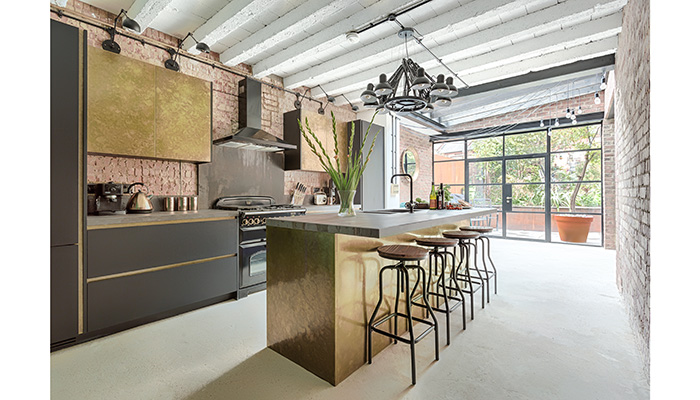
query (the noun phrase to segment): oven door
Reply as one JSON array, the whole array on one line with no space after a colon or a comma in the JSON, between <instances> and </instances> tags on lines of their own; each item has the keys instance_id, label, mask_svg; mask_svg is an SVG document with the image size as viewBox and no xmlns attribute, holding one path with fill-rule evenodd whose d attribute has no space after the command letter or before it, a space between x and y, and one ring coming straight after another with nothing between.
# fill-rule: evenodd
<instances>
[{"instance_id":1,"label":"oven door","mask_svg":"<svg viewBox=\"0 0 700 400\"><path fill-rule=\"evenodd\" d=\"M266 240L259 240L254 242L240 243L240 287L243 288L266 282Z\"/></svg>"}]
</instances>

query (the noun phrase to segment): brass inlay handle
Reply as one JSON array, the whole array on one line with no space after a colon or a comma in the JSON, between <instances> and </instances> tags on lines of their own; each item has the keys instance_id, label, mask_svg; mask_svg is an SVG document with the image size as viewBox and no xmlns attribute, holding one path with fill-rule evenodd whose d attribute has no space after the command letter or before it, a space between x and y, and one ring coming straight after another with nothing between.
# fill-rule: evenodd
<instances>
[{"instance_id":1,"label":"brass inlay handle","mask_svg":"<svg viewBox=\"0 0 700 400\"><path fill-rule=\"evenodd\" d=\"M129 276L169 269L212 261L234 257L238 254L234 253L228 255L218 256L195 260L183 262L148 268L114 274L91 278L87 279L87 283L89 283L112 279Z\"/></svg>"},{"instance_id":2,"label":"brass inlay handle","mask_svg":"<svg viewBox=\"0 0 700 400\"><path fill-rule=\"evenodd\" d=\"M203 218L199 218L179 220L166 220L162 221L142 222L129 223L115 224L111 224L88 226L86 230L110 229L114 228L135 227L142 226L163 225L185 223L206 222L228 220L233 220L237 218L235 215L230 217L221 217Z\"/></svg>"}]
</instances>

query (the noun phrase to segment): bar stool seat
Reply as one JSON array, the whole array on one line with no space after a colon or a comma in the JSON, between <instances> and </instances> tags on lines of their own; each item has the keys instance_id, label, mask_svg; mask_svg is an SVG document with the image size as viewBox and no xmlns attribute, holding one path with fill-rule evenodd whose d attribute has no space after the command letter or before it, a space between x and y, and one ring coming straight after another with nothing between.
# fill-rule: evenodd
<instances>
[{"instance_id":1,"label":"bar stool seat","mask_svg":"<svg viewBox=\"0 0 700 400\"><path fill-rule=\"evenodd\" d=\"M464 231L461 230L457 231L446 231L442 233L445 238L456 239L460 240L475 239L479 237L481 235L477 232L471 231Z\"/></svg>"},{"instance_id":2,"label":"bar stool seat","mask_svg":"<svg viewBox=\"0 0 700 400\"><path fill-rule=\"evenodd\" d=\"M377 248L377 252L381 257L398 261L416 261L425 260L428 256L428 250L420 247L409 245L384 245Z\"/></svg>"},{"instance_id":3,"label":"bar stool seat","mask_svg":"<svg viewBox=\"0 0 700 400\"><path fill-rule=\"evenodd\" d=\"M459 229L463 231L470 231L477 232L482 234L485 233L489 233L493 231L493 227L487 226L463 226L459 228Z\"/></svg>"},{"instance_id":4,"label":"bar stool seat","mask_svg":"<svg viewBox=\"0 0 700 400\"><path fill-rule=\"evenodd\" d=\"M487 296L487 302L490 302L490 280L493 279L494 289L494 294L497 294L497 271L494 263L492 260L490 253L490 239L486 236L483 235L475 239L476 242L481 242L482 248L482 261L483 269L478 271L486 275ZM487 226L462 226L459 230L466 231L477 232L481 234L489 233L493 231L493 227ZM491 269L487 268L486 257L488 258ZM475 266L472 270L475 270L479 267ZM476 243L475 244L475 250L476 248Z\"/></svg>"},{"instance_id":5,"label":"bar stool seat","mask_svg":"<svg viewBox=\"0 0 700 400\"><path fill-rule=\"evenodd\" d=\"M441 247L452 247L458 245L458 240L444 237L422 237L415 240L417 244L422 246Z\"/></svg>"},{"instance_id":6,"label":"bar stool seat","mask_svg":"<svg viewBox=\"0 0 700 400\"><path fill-rule=\"evenodd\" d=\"M372 331L393 339L394 343L400 342L409 344L411 351L411 362L412 384L416 384L416 366L415 345L430 333L434 331L435 339L435 359L439 361L439 346L438 323L434 313L428 302L425 271L419 262L428 258L429 252L424 248L411 245L387 245L378 247L376 252L383 258L399 262L394 265L384 266L379 273L379 299L367 326L368 354L368 363L372 364ZM391 270L397 270L397 283L394 310L377 321L375 319L382 304L385 300L383 295L384 273ZM418 305L411 296L409 277L409 270L416 270L416 287L422 282L422 298L425 305L419 305L426 308L431 320L414 317L411 310L412 305ZM408 339L398 335L398 317L406 318L409 336ZM405 292L406 312L401 314L398 309L400 292ZM414 334L414 320L429 326L419 335ZM393 318L393 333L379 328L379 326ZM408 261L418 261L416 265L405 264Z\"/></svg>"}]
</instances>

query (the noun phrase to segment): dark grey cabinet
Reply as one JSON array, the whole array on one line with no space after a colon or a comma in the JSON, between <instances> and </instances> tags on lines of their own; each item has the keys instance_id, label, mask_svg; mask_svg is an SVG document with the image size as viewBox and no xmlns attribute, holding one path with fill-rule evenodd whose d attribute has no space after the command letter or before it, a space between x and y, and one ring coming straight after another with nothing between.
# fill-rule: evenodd
<instances>
[{"instance_id":1,"label":"dark grey cabinet","mask_svg":"<svg viewBox=\"0 0 700 400\"><path fill-rule=\"evenodd\" d=\"M238 289L238 265L237 261L238 237L237 223L235 219L213 221L187 222L88 230L87 243L87 299L86 330L88 334L107 334L174 315L210 304L234 297Z\"/></svg>"},{"instance_id":2,"label":"dark grey cabinet","mask_svg":"<svg viewBox=\"0 0 700 400\"><path fill-rule=\"evenodd\" d=\"M51 315L51 344L74 340L77 336L78 318L78 282L77 269L79 253L77 244L66 246L53 246L50 251L51 271L50 281L51 299L50 311Z\"/></svg>"},{"instance_id":3,"label":"dark grey cabinet","mask_svg":"<svg viewBox=\"0 0 700 400\"><path fill-rule=\"evenodd\" d=\"M81 190L79 178L80 170L79 158L80 112L80 90L79 29L56 21L51 20L51 79L50 86L51 112L50 116L51 138L50 154L51 158L50 186L51 204L51 246L78 244L79 217L78 204Z\"/></svg>"},{"instance_id":4,"label":"dark grey cabinet","mask_svg":"<svg viewBox=\"0 0 700 400\"><path fill-rule=\"evenodd\" d=\"M82 59L86 44L86 33L77 28L52 20L50 27L51 31L50 48L50 126L51 130L50 143L50 185L51 279L51 347L56 348L75 341L78 335L79 321L79 270L82 256L81 241L85 216L81 205L84 204L85 154L83 150L84 136L82 119L83 95L81 88L81 81L84 75Z\"/></svg>"}]
</instances>

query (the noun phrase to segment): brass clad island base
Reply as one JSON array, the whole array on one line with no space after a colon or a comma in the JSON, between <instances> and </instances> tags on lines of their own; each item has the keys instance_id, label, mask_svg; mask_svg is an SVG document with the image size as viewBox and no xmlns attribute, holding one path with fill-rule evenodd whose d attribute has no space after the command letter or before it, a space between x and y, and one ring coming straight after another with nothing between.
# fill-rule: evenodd
<instances>
[{"instance_id":1,"label":"brass clad island base","mask_svg":"<svg viewBox=\"0 0 700 400\"><path fill-rule=\"evenodd\" d=\"M469 222L465 220L455 224L449 224L381 238L372 238L267 226L267 343L270 348L332 384L337 385L366 363L367 343L366 327L379 295L379 269L387 263L377 255L376 248L386 244L410 244L417 236L436 235ZM390 338L373 334L372 342L373 356L389 345ZM385 294L396 293L394 280L390 279L384 285ZM378 315L385 315L394 302L394 298L388 298ZM407 328L404 321L403 326L399 325L399 332L404 333ZM400 310L405 302L400 299Z\"/></svg>"}]
</instances>

